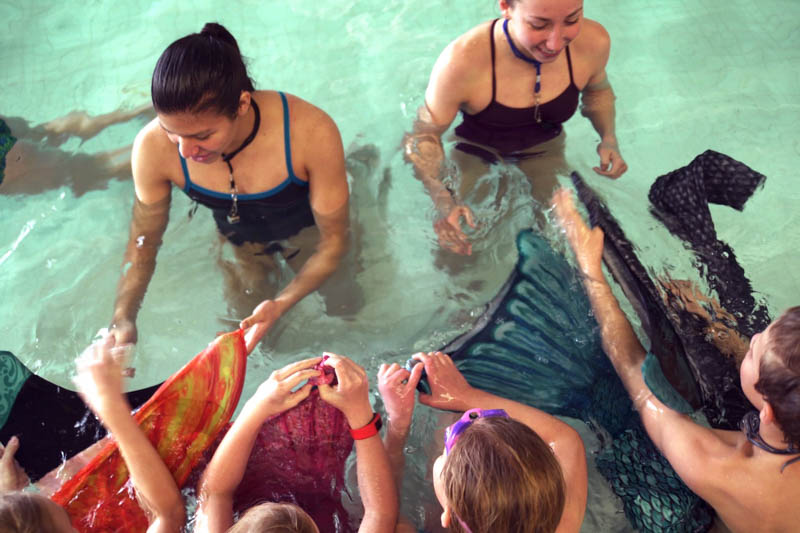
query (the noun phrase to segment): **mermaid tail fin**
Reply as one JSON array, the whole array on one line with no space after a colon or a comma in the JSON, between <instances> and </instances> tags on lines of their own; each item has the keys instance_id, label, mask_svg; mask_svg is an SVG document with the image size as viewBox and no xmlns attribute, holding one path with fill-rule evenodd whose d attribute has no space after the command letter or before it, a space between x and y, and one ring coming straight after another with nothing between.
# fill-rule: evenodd
<instances>
[{"instance_id":1,"label":"mermaid tail fin","mask_svg":"<svg viewBox=\"0 0 800 533\"><path fill-rule=\"evenodd\" d=\"M451 354L456 365L472 386L537 407L551 414L581 419L596 427L601 426L614 440L598 457L598 468L621 498L628 519L642 531L678 533L701 530L710 524L708 509L680 480L646 435L626 391L603 351L590 305L578 275L563 256L554 251L545 239L529 230L520 233L517 240L520 256L515 270L502 290L473 330L455 340L443 350Z\"/></svg>"},{"instance_id":2,"label":"mermaid tail fin","mask_svg":"<svg viewBox=\"0 0 800 533\"><path fill-rule=\"evenodd\" d=\"M575 270L542 237L526 229L517 238L519 261L499 299L490 305L491 316L482 320L483 328L470 334L469 339L460 338L447 347L460 371L473 386L535 406L549 413L598 422L609 430L620 431L624 425L611 420L623 421L630 418L630 403L613 369L602 351L590 305ZM604 397L603 408L593 412L594 396ZM613 398L623 398L613 410L604 401Z\"/></svg>"},{"instance_id":3,"label":"mermaid tail fin","mask_svg":"<svg viewBox=\"0 0 800 533\"><path fill-rule=\"evenodd\" d=\"M610 445L600 452L596 458L597 468L608 481L613 491L622 499L626 516L632 525L641 532L667 533L691 533L708 530L713 522L713 510L686 487L664 457L655 447L639 424L616 437Z\"/></svg>"}]
</instances>

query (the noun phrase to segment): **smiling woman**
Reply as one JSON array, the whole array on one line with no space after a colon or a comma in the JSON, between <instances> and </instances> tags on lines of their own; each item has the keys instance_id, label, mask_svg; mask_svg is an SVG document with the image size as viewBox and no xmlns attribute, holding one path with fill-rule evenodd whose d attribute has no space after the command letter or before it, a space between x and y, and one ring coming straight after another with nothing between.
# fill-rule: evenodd
<instances>
[{"instance_id":1,"label":"smiling woman","mask_svg":"<svg viewBox=\"0 0 800 533\"><path fill-rule=\"evenodd\" d=\"M583 0L499 0L502 18L479 25L453 41L440 55L433 69L413 133L406 137L406 154L431 196L441 217L436 226L440 244L453 252L470 255L471 246L461 228L461 217L474 227L471 208L458 200L470 192L477 177L488 172L488 166L502 162L516 163L531 182L534 199L545 205L555 185L555 175L566 170L562 125L577 111L580 94L583 104L582 113L589 118L601 141L597 147L600 163L595 172L616 179L628 168L620 154L615 133L614 95L606 74L611 39L601 24L583 17ZM464 120L455 130L458 142L454 156L461 171L462 182L458 194L443 183L444 159L441 137L460 111Z\"/></svg>"},{"instance_id":2,"label":"smiling woman","mask_svg":"<svg viewBox=\"0 0 800 533\"><path fill-rule=\"evenodd\" d=\"M220 233L235 245L238 262L254 262L256 256L267 256L280 252L298 274L279 294L259 294L259 303L241 323L242 328L255 328L250 351L280 316L334 273L348 245L348 192L341 139L336 125L322 110L296 97L273 91L255 91L233 36L219 24L210 23L198 34L189 35L171 44L158 60L152 80L152 97L157 116L136 138L132 161L136 200L125 262L131 265L119 283L111 329L118 342L136 342L136 314L155 266L155 257L166 227L172 186L179 186L190 198L212 210ZM300 239L291 247L288 240L300 234Z\"/></svg>"}]
</instances>

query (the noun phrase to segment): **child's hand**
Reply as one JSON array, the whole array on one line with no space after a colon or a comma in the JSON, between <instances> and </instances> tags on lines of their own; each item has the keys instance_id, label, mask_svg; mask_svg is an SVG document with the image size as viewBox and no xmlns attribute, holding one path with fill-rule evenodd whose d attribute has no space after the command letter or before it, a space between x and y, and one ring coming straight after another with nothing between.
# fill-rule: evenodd
<instances>
[{"instance_id":1,"label":"child's hand","mask_svg":"<svg viewBox=\"0 0 800 533\"><path fill-rule=\"evenodd\" d=\"M386 409L391 429L407 434L410 427L415 404L415 390L424 369L424 364L418 362L410 372L396 363L390 365L382 364L378 373L378 387Z\"/></svg>"},{"instance_id":2,"label":"child's hand","mask_svg":"<svg viewBox=\"0 0 800 533\"><path fill-rule=\"evenodd\" d=\"M76 361L77 374L73 380L82 398L96 414L102 418L102 413L111 406L121 402L125 404L122 381L129 345L115 346L115 339L111 334L103 339L92 344L80 355Z\"/></svg>"},{"instance_id":3,"label":"child's hand","mask_svg":"<svg viewBox=\"0 0 800 533\"><path fill-rule=\"evenodd\" d=\"M561 188L554 193L552 201L555 209L556 218L566 234L567 239L576 257L578 265L582 273L591 278L602 278L602 260L604 235L602 230L598 227L590 229L577 210L574 204L571 192L565 188Z\"/></svg>"},{"instance_id":4,"label":"child's hand","mask_svg":"<svg viewBox=\"0 0 800 533\"><path fill-rule=\"evenodd\" d=\"M11 437L4 448L0 443L0 494L23 489L29 484L29 478L13 457L19 448L19 440L15 437Z\"/></svg>"},{"instance_id":5,"label":"child's hand","mask_svg":"<svg viewBox=\"0 0 800 533\"><path fill-rule=\"evenodd\" d=\"M297 405L303 400L308 397L312 388L312 384L307 383L300 388L293 392L294 388L304 381L319 376L321 372L312 368L321 361L320 356L292 363L278 370L272 372L269 378L261 384L254 395L248 402L248 406L257 409L262 416L267 417L283 412Z\"/></svg>"},{"instance_id":6,"label":"child's hand","mask_svg":"<svg viewBox=\"0 0 800 533\"><path fill-rule=\"evenodd\" d=\"M351 428L361 428L371 421L373 413L368 394L369 384L366 372L362 367L346 357L330 353L326 353L329 357L325 360L325 364L334 368L338 381L336 385L321 384L318 386L321 398L328 403L339 409L345 415Z\"/></svg>"},{"instance_id":7,"label":"child's hand","mask_svg":"<svg viewBox=\"0 0 800 533\"><path fill-rule=\"evenodd\" d=\"M440 409L456 411L461 411L471 408L468 401L473 389L456 367L449 355L438 352L421 353L413 354L413 358L423 363L431 390L431 394L420 394L420 402L429 406Z\"/></svg>"}]
</instances>

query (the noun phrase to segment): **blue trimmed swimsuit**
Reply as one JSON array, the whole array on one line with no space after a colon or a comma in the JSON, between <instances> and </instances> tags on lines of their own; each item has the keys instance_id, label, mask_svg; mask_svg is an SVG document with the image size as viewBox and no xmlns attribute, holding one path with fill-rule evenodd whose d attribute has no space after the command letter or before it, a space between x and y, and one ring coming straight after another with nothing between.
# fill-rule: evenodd
<instances>
[{"instance_id":1,"label":"blue trimmed swimsuit","mask_svg":"<svg viewBox=\"0 0 800 533\"><path fill-rule=\"evenodd\" d=\"M238 195L238 212L240 219L236 224L229 223L227 219L232 203L230 194L210 190L195 184L191 181L185 158L179 155L185 179L185 184L182 190L194 201L210 208L219 230L231 243L239 245L245 242L270 243L286 239L304 228L315 224L310 203L308 182L300 179L294 174L291 157L290 128L288 103L284 93L280 92L283 106L283 117L285 160L289 175L282 183L265 192Z\"/></svg>"}]
</instances>

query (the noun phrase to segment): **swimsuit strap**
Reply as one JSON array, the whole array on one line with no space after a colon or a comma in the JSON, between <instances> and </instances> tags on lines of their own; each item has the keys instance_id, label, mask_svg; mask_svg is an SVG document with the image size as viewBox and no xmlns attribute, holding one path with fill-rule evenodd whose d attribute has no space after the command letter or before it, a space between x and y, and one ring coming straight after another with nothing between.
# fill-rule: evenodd
<instances>
[{"instance_id":1,"label":"swimsuit strap","mask_svg":"<svg viewBox=\"0 0 800 533\"><path fill-rule=\"evenodd\" d=\"M570 50L569 51L569 46L566 46L565 50L568 64L568 68L570 77L570 80L573 86L575 84L574 82L572 66Z\"/></svg>"},{"instance_id":2,"label":"swimsuit strap","mask_svg":"<svg viewBox=\"0 0 800 533\"><path fill-rule=\"evenodd\" d=\"M284 143L285 153L285 160L289 177L294 180L300 180L294 175L291 154L290 127L290 119L289 114L288 101L285 94L279 91L283 106Z\"/></svg>"},{"instance_id":3,"label":"swimsuit strap","mask_svg":"<svg viewBox=\"0 0 800 533\"><path fill-rule=\"evenodd\" d=\"M793 446L789 446L785 449L778 449L765 442L760 434L760 420L758 411L751 411L746 414L740 423L740 427L745 433L747 440L752 444L763 450L773 454L782 455L789 455L800 454L800 450ZM787 466L800 461L799 456L784 463L781 468L781 474Z\"/></svg>"},{"instance_id":4,"label":"swimsuit strap","mask_svg":"<svg viewBox=\"0 0 800 533\"><path fill-rule=\"evenodd\" d=\"M490 42L491 52L492 74L492 94L491 101L495 101L496 87L495 64L495 53L494 30L495 26L499 19L495 19L492 23L490 30Z\"/></svg>"}]
</instances>

